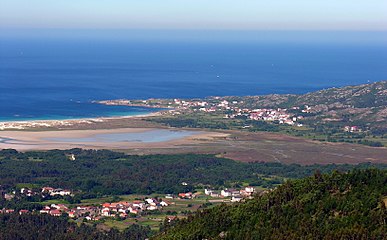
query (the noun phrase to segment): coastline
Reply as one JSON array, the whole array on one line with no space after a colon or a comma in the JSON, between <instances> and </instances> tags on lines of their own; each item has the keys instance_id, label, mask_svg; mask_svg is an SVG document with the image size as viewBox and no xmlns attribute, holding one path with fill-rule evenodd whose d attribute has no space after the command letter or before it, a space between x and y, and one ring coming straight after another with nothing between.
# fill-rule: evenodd
<instances>
[{"instance_id":1,"label":"coastline","mask_svg":"<svg viewBox=\"0 0 387 240\"><path fill-rule=\"evenodd\" d=\"M110 121L115 121L153 117L162 115L162 111L136 115L118 116L104 117L88 118L68 119L60 119L40 120L6 121L0 121L0 133L3 131L23 131L40 130L40 131L56 129L58 130L63 129L68 129L72 127L82 126L87 125L96 125L99 123L107 123Z\"/></svg>"}]
</instances>

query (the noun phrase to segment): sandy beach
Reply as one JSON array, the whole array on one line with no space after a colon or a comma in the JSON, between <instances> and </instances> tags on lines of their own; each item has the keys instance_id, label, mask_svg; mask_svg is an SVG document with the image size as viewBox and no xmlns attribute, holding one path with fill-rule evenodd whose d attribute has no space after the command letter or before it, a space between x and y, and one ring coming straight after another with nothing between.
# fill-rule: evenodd
<instances>
[{"instance_id":1,"label":"sandy beach","mask_svg":"<svg viewBox=\"0 0 387 240\"><path fill-rule=\"evenodd\" d=\"M87 118L77 119L53 120L42 120L20 121L8 121L0 122L0 130L41 130L58 129L56 130L65 129L81 129L90 127L94 127L96 125L101 125L108 124L112 122L128 122L128 121L132 122L136 119L140 119L148 117L160 116L163 112L152 112L152 113L140 115L123 116L111 117Z\"/></svg>"}]
</instances>

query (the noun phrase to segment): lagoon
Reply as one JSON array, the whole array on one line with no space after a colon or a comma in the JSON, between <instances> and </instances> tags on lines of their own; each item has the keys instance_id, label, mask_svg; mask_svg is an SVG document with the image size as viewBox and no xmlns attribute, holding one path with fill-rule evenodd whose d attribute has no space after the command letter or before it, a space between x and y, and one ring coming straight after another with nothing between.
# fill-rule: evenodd
<instances>
[{"instance_id":1,"label":"lagoon","mask_svg":"<svg viewBox=\"0 0 387 240\"><path fill-rule=\"evenodd\" d=\"M202 133L199 131L175 130L163 129L153 129L151 130L139 132L110 133L96 134L91 136L85 137L78 137L74 138L70 137L52 138L45 138L45 140L56 142L64 142L68 143L75 142L87 142L91 143L96 142L100 143L102 142L106 143L125 142L132 142L151 143L164 142L181 139L187 137Z\"/></svg>"}]
</instances>

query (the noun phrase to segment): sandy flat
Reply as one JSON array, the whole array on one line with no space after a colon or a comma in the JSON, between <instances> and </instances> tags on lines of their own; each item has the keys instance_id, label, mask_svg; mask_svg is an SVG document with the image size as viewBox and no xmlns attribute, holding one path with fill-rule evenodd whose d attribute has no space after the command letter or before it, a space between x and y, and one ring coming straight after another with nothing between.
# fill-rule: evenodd
<instances>
[{"instance_id":1,"label":"sandy flat","mask_svg":"<svg viewBox=\"0 0 387 240\"><path fill-rule=\"evenodd\" d=\"M295 163L305 165L316 164L328 164L332 163L341 164L356 164L366 162L387 164L387 147L375 148L357 144L337 143L323 143L276 133L260 132L220 131L210 131L202 129L178 129L155 126L145 127L148 121L137 121L133 124L134 119L128 120L119 119L117 123L108 122L108 125L87 125L95 127L125 126L121 128L91 129L73 130L69 129L42 131L43 130L0 131L0 149L11 148L21 151L80 148L89 149L109 149L122 151L131 154L141 155L148 154L181 154L186 153L213 154L239 161L250 162L275 162L288 164ZM151 130L176 131L184 130L196 132L195 134L171 140L155 142L124 141L120 138L116 141L106 141L95 136L101 134L136 133L140 134ZM84 139L92 138L94 140L89 142ZM61 141L65 138L71 141ZM126 127L128 125L134 127Z\"/></svg>"},{"instance_id":2,"label":"sandy flat","mask_svg":"<svg viewBox=\"0 0 387 240\"><path fill-rule=\"evenodd\" d=\"M98 139L95 141L86 141L82 140L78 141L75 139L92 138L97 135L105 134L128 133L139 133L154 130L154 128L122 128L118 129L109 129L87 130L73 130L51 131L0 131L0 149L12 148L20 151L33 150L65 149L74 148L108 149L119 149L142 148L160 148L191 144L197 144L203 141L207 141L215 138L228 136L223 133L196 131L193 135L167 141L155 142L118 141L105 141ZM61 139L74 139L74 141L61 141Z\"/></svg>"}]
</instances>

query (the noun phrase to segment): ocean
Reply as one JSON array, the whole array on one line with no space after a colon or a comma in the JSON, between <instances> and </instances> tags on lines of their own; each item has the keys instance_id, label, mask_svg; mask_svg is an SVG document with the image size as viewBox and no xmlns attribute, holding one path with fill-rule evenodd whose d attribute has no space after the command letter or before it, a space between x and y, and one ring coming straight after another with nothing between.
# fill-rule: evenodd
<instances>
[{"instance_id":1,"label":"ocean","mask_svg":"<svg viewBox=\"0 0 387 240\"><path fill-rule=\"evenodd\" d=\"M383 32L235 32L220 31L216 32L194 31L126 31L122 30L108 31L96 30L92 31L36 30L22 31L0 30L0 121L15 121L39 119L61 119L132 115L148 113L156 110L147 108L114 106L104 106L92 103L92 101L109 99L184 98L231 95L255 95L275 93L293 93L300 94L325 88L368 83L387 79L387 34Z\"/></svg>"}]
</instances>

